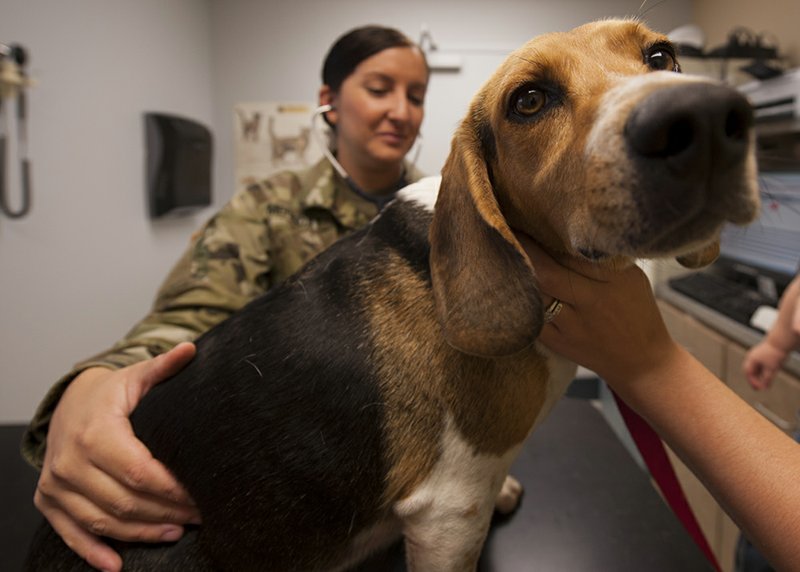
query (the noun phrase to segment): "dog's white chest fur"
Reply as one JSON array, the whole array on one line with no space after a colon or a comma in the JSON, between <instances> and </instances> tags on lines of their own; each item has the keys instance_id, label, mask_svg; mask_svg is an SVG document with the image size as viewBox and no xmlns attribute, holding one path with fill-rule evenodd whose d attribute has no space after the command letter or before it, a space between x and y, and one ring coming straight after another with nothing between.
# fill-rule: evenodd
<instances>
[{"instance_id":1,"label":"dog's white chest fur","mask_svg":"<svg viewBox=\"0 0 800 572\"><path fill-rule=\"evenodd\" d=\"M421 206L430 212L433 212L439 189L442 179L441 175L425 177L414 183L405 187L399 191L397 195L399 199L415 203Z\"/></svg>"},{"instance_id":2,"label":"dog's white chest fur","mask_svg":"<svg viewBox=\"0 0 800 572\"><path fill-rule=\"evenodd\" d=\"M480 551L495 503L513 461L522 446L521 442L500 456L478 453L458 430L452 417L448 416L440 442L441 455L432 472L410 496L395 504L394 511L403 523L403 531L411 551L410 557L422 570L451 570L455 555L462 555ZM577 365L540 347L540 351L547 356L550 373L546 399L531 431L547 416L557 400L563 395L566 387L574 377Z\"/></svg>"},{"instance_id":3,"label":"dog's white chest fur","mask_svg":"<svg viewBox=\"0 0 800 572\"><path fill-rule=\"evenodd\" d=\"M454 570L454 558L480 551L496 496L506 476L508 468L518 452L518 445L500 457L475 453L473 448L458 431L452 418L448 418L441 442L441 456L431 474L409 497L395 504L394 512L402 520L409 561L414 563L414 567L423 570Z\"/></svg>"}]
</instances>

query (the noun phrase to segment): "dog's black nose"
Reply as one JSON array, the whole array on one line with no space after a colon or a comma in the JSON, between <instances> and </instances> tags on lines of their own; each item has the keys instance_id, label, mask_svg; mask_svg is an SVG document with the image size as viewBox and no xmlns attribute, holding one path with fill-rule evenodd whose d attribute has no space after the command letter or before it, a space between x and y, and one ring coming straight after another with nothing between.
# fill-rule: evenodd
<instances>
[{"instance_id":1,"label":"dog's black nose","mask_svg":"<svg viewBox=\"0 0 800 572\"><path fill-rule=\"evenodd\" d=\"M677 85L655 91L638 103L629 116L625 126L625 135L633 153L648 162L657 164L666 169L665 175L686 180L705 181L712 169L724 168L742 160L749 149L749 137L753 122L753 113L749 102L734 89L716 84L698 83Z\"/></svg>"}]
</instances>

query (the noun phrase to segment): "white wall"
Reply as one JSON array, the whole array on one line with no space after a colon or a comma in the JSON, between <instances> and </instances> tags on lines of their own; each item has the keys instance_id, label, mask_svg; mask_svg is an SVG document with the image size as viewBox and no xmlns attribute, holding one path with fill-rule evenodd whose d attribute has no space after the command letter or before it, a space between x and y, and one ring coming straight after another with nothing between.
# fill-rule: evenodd
<instances>
[{"instance_id":1,"label":"white wall","mask_svg":"<svg viewBox=\"0 0 800 572\"><path fill-rule=\"evenodd\" d=\"M153 110L179 113L209 124L212 117L208 1L197 0L0 0L0 42L18 42L30 52L30 70L37 83L30 93L30 149L33 165L34 203L29 217L14 221L0 215L0 422L18 422L28 419L47 388L76 361L106 347L123 334L148 309L157 286L184 247L199 218L153 224L147 218L144 191L144 133L142 113ZM17 182L14 176L11 197L17 198Z\"/></svg>"},{"instance_id":2,"label":"white wall","mask_svg":"<svg viewBox=\"0 0 800 572\"><path fill-rule=\"evenodd\" d=\"M462 54L465 64L460 74L435 74L432 79L423 131L426 138L420 165L429 172L437 171L448 151L450 134L470 98L506 52L542 32L567 29L595 18L636 14L640 0L563 0L559 2L508 0L405 0L401 2L366 0L215 0L0 0L0 42L20 42L31 50L31 70L39 83L31 92L31 152L34 164L35 202L31 216L18 222L0 217L0 423L25 421L49 386L77 360L107 347L144 314L160 281L184 247L191 231L210 214L210 209L191 218L153 223L147 219L144 192L142 112L152 110L178 113L212 124L216 138L215 207L221 206L233 193L232 107L237 102L267 100L316 100L322 58L331 42L345 30L366 23L393 25L417 40L422 22L427 23L441 49ZM645 18L654 27L666 31L690 20L690 0L675 0L657 5Z\"/></svg>"}]
</instances>

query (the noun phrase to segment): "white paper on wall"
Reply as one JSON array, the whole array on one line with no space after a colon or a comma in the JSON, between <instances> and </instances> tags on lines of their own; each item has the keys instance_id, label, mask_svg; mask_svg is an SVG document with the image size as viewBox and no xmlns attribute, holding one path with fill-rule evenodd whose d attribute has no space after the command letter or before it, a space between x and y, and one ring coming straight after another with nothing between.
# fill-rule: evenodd
<instances>
[{"instance_id":1,"label":"white paper on wall","mask_svg":"<svg viewBox=\"0 0 800 572\"><path fill-rule=\"evenodd\" d=\"M238 185L262 179L281 170L297 170L313 165L322 157L322 152L311 134L311 118L316 105L312 102L251 102L234 105L235 174ZM320 127L324 126L324 122L318 119Z\"/></svg>"}]
</instances>

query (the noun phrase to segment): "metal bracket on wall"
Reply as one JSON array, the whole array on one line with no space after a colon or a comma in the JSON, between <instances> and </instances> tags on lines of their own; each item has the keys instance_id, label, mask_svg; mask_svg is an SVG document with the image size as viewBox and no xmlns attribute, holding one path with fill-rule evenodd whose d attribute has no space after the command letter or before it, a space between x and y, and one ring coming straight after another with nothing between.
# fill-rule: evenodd
<instances>
[{"instance_id":1,"label":"metal bracket on wall","mask_svg":"<svg viewBox=\"0 0 800 572\"><path fill-rule=\"evenodd\" d=\"M459 54L453 53L446 53L440 50L439 46L434 40L431 32L427 24L423 23L421 27L420 39L418 43L421 49L425 54L429 68L433 72L459 72L463 64L462 58Z\"/></svg>"}]
</instances>

